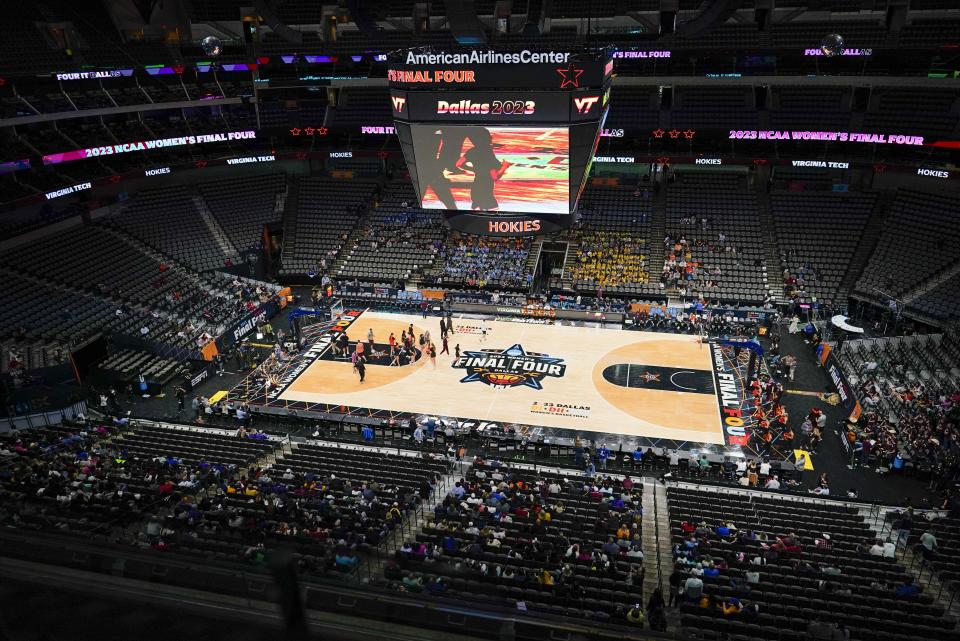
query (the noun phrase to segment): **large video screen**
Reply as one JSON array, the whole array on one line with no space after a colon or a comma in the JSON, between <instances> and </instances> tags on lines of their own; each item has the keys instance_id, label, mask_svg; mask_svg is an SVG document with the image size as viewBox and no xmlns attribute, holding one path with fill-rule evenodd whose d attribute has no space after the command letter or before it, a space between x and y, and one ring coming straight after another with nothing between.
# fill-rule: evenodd
<instances>
[{"instance_id":1,"label":"large video screen","mask_svg":"<svg viewBox=\"0 0 960 641\"><path fill-rule=\"evenodd\" d=\"M507 127L501 126L413 124L411 129L421 206L425 208L467 211L495 211L542 214L568 214L570 210L569 176L570 168L568 127Z\"/></svg>"}]
</instances>

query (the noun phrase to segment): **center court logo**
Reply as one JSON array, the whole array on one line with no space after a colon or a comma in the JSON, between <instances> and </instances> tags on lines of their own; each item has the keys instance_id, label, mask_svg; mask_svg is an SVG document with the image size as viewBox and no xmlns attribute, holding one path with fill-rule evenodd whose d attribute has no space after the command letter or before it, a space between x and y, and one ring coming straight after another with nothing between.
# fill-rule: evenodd
<instances>
[{"instance_id":1,"label":"center court logo","mask_svg":"<svg viewBox=\"0 0 960 641\"><path fill-rule=\"evenodd\" d=\"M541 381L548 377L564 377L566 367L563 363L563 359L550 357L545 354L526 352L521 345L517 344L501 350L492 349L477 351L467 351L452 363L452 367L466 370L467 376L461 379L460 383L480 382L493 387L528 387L538 390L542 389Z\"/></svg>"}]
</instances>

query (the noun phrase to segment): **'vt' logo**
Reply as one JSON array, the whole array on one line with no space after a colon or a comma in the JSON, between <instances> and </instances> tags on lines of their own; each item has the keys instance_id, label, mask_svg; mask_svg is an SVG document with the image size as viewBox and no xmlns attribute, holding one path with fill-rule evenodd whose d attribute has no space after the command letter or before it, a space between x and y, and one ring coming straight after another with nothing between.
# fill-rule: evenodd
<instances>
[{"instance_id":1,"label":"'vt' logo","mask_svg":"<svg viewBox=\"0 0 960 641\"><path fill-rule=\"evenodd\" d=\"M406 102L406 98L398 96L392 96L393 109L397 112L402 112Z\"/></svg>"},{"instance_id":2,"label":"'vt' logo","mask_svg":"<svg viewBox=\"0 0 960 641\"><path fill-rule=\"evenodd\" d=\"M589 113L592 108L599 100L600 96L589 96L587 97L574 97L574 103L578 113L583 114Z\"/></svg>"}]
</instances>

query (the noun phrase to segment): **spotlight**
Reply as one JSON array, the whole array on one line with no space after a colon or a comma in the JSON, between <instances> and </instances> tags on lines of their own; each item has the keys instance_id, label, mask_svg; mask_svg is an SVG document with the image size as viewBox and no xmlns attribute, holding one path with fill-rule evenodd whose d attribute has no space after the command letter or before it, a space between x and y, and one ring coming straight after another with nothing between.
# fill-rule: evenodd
<instances>
[{"instance_id":1,"label":"spotlight","mask_svg":"<svg viewBox=\"0 0 960 641\"><path fill-rule=\"evenodd\" d=\"M844 48L844 40L841 35L834 33L832 34L828 34L821 40L820 48L824 55L828 57L834 57L842 55Z\"/></svg>"},{"instance_id":2,"label":"spotlight","mask_svg":"<svg viewBox=\"0 0 960 641\"><path fill-rule=\"evenodd\" d=\"M217 56L221 54L223 46L221 40L214 36L206 36L201 42L201 47L205 54L209 56Z\"/></svg>"}]
</instances>

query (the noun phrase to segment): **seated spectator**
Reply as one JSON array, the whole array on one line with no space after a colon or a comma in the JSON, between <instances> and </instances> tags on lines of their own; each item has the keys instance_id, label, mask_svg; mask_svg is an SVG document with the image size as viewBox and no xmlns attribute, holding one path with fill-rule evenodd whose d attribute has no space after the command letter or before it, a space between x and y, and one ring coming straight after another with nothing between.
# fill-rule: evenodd
<instances>
[{"instance_id":1,"label":"seated spectator","mask_svg":"<svg viewBox=\"0 0 960 641\"><path fill-rule=\"evenodd\" d=\"M816 495L827 496L830 494L830 489L828 485L822 483L815 488L809 490L809 492Z\"/></svg>"},{"instance_id":2,"label":"seated spectator","mask_svg":"<svg viewBox=\"0 0 960 641\"><path fill-rule=\"evenodd\" d=\"M703 580L697 576L689 576L682 585L681 592L688 601L698 601L701 597L703 593Z\"/></svg>"},{"instance_id":3,"label":"seated spectator","mask_svg":"<svg viewBox=\"0 0 960 641\"><path fill-rule=\"evenodd\" d=\"M411 572L407 572L402 580L402 584L406 590L414 592L420 592L422 589L423 579Z\"/></svg>"},{"instance_id":4,"label":"seated spectator","mask_svg":"<svg viewBox=\"0 0 960 641\"><path fill-rule=\"evenodd\" d=\"M435 576L429 579L425 587L427 592L436 595L444 593L446 590L446 584L444 581L443 577Z\"/></svg>"},{"instance_id":5,"label":"seated spectator","mask_svg":"<svg viewBox=\"0 0 960 641\"><path fill-rule=\"evenodd\" d=\"M646 616L640 604L635 604L628 609L626 616L628 622L637 627L642 627L646 621Z\"/></svg>"},{"instance_id":6,"label":"seated spectator","mask_svg":"<svg viewBox=\"0 0 960 641\"><path fill-rule=\"evenodd\" d=\"M739 599L734 597L727 601L722 603L721 608L722 614L725 616L739 615L743 608Z\"/></svg>"},{"instance_id":7,"label":"seated spectator","mask_svg":"<svg viewBox=\"0 0 960 641\"><path fill-rule=\"evenodd\" d=\"M903 583L895 588L895 597L903 599L912 599L917 597L919 593L918 587L914 585L912 579L908 577L905 579Z\"/></svg>"}]
</instances>

